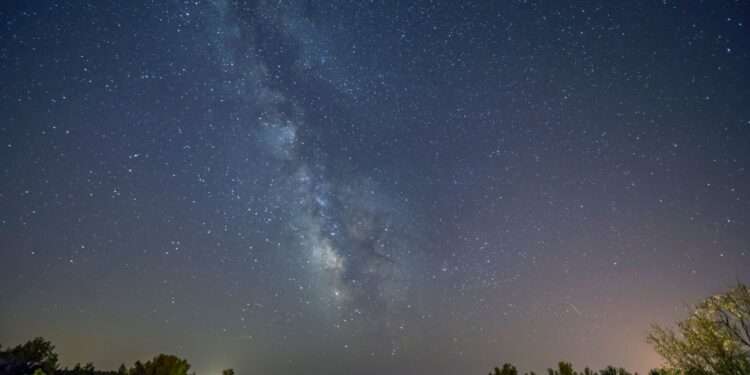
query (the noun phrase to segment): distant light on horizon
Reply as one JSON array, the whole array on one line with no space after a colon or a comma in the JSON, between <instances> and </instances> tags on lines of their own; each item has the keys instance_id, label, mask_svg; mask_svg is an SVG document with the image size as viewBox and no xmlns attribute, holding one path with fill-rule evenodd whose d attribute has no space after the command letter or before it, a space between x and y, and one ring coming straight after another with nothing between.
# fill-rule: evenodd
<instances>
[{"instance_id":1,"label":"distant light on horizon","mask_svg":"<svg viewBox=\"0 0 750 375\"><path fill-rule=\"evenodd\" d=\"M41 335L54 343L63 365L91 362L103 370L168 352L186 359L200 375L234 369L236 374L484 374L503 362L539 372L563 360L598 370L610 364L643 374L661 362L645 339L651 323L672 324L685 316L685 307L750 276L750 49L746 3L631 2L599 4L592 2L402 2L202 1L182 2L6 2L0 11L0 340L4 349Z\"/></svg>"}]
</instances>

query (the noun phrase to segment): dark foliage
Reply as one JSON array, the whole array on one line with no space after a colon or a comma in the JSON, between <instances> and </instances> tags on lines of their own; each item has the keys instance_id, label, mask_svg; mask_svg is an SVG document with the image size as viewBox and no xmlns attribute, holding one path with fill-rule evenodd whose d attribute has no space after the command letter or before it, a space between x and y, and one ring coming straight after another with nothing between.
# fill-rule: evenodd
<instances>
[{"instance_id":1,"label":"dark foliage","mask_svg":"<svg viewBox=\"0 0 750 375\"><path fill-rule=\"evenodd\" d=\"M173 355L160 354L145 363L137 360L132 367L128 368L123 364L116 370L108 371L97 370L92 363L77 364L72 368L59 368L57 355L54 351L54 347L50 342L38 337L24 344L5 350L0 350L0 375L188 375L190 364L185 360ZM224 375L234 375L233 370L225 370Z\"/></svg>"},{"instance_id":2,"label":"dark foliage","mask_svg":"<svg viewBox=\"0 0 750 375\"><path fill-rule=\"evenodd\" d=\"M57 355L54 351L54 347L50 342L38 337L25 343L6 350L0 350L0 373L12 375L19 374L32 374L38 369L48 374L54 372L58 367L58 359Z\"/></svg>"}]
</instances>

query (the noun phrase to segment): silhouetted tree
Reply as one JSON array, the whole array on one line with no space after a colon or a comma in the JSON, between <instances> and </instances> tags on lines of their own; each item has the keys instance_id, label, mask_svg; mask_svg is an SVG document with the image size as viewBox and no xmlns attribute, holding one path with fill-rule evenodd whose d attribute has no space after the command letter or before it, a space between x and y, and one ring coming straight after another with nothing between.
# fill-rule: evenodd
<instances>
[{"instance_id":1,"label":"silhouetted tree","mask_svg":"<svg viewBox=\"0 0 750 375\"><path fill-rule=\"evenodd\" d=\"M147 375L146 369L142 362L141 363L138 359L129 371L129 375Z\"/></svg>"},{"instance_id":2,"label":"silhouetted tree","mask_svg":"<svg viewBox=\"0 0 750 375\"><path fill-rule=\"evenodd\" d=\"M188 371L190 367L187 361L173 355L160 354L147 362L144 366L147 375L188 375Z\"/></svg>"},{"instance_id":3,"label":"silhouetted tree","mask_svg":"<svg viewBox=\"0 0 750 375\"><path fill-rule=\"evenodd\" d=\"M655 325L648 336L647 340L672 368L686 374L707 374L737 375L750 374L750 293L744 284L740 283L727 292L706 299L693 308L689 316L677 324L677 331Z\"/></svg>"},{"instance_id":4,"label":"silhouetted tree","mask_svg":"<svg viewBox=\"0 0 750 375\"><path fill-rule=\"evenodd\" d=\"M54 347L50 342L38 337L23 344L4 351L0 351L0 373L9 375L22 374L31 374L40 369L47 374L52 374L58 367L58 359L57 355L54 351Z\"/></svg>"},{"instance_id":5,"label":"silhouetted tree","mask_svg":"<svg viewBox=\"0 0 750 375\"><path fill-rule=\"evenodd\" d=\"M61 372L70 375L94 375L96 372L95 368L91 362L90 362L82 366L78 362L72 369L68 370L67 368Z\"/></svg>"},{"instance_id":6,"label":"silhouetted tree","mask_svg":"<svg viewBox=\"0 0 750 375\"><path fill-rule=\"evenodd\" d=\"M4 350L0 347L0 375L187 375L191 365L185 360L173 355L160 354L145 363L136 360L132 368L128 368L122 363L116 371L104 371L96 370L93 363L89 362L84 365L78 363L72 368L58 369L58 358L53 345L40 336L23 344ZM223 375L234 375L234 370L228 369L223 371Z\"/></svg>"},{"instance_id":7,"label":"silhouetted tree","mask_svg":"<svg viewBox=\"0 0 750 375\"><path fill-rule=\"evenodd\" d=\"M572 363L562 361L558 363L559 375L573 375L574 371L573 370Z\"/></svg>"},{"instance_id":8,"label":"silhouetted tree","mask_svg":"<svg viewBox=\"0 0 750 375\"><path fill-rule=\"evenodd\" d=\"M681 374L677 371L672 369L654 369L650 370L649 375L679 375Z\"/></svg>"},{"instance_id":9,"label":"silhouetted tree","mask_svg":"<svg viewBox=\"0 0 750 375\"><path fill-rule=\"evenodd\" d=\"M612 366L608 366L608 367L600 371L600 375L633 375L627 371L623 368L616 368Z\"/></svg>"},{"instance_id":10,"label":"silhouetted tree","mask_svg":"<svg viewBox=\"0 0 750 375\"><path fill-rule=\"evenodd\" d=\"M232 369L226 369L222 371L222 374L225 375L234 375L234 370Z\"/></svg>"},{"instance_id":11,"label":"silhouetted tree","mask_svg":"<svg viewBox=\"0 0 750 375\"><path fill-rule=\"evenodd\" d=\"M517 369L513 365L509 363L505 363L504 365L503 363L502 369L501 369L497 367L494 368L494 375L518 375ZM493 373L490 373L490 375L493 375Z\"/></svg>"}]
</instances>

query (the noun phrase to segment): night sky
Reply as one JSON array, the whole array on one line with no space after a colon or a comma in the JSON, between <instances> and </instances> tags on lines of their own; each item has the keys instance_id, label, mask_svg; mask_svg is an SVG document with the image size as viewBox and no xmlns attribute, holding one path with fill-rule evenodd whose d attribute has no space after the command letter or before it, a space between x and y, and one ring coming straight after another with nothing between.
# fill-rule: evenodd
<instances>
[{"instance_id":1,"label":"night sky","mask_svg":"<svg viewBox=\"0 0 750 375\"><path fill-rule=\"evenodd\" d=\"M750 275L750 5L742 1L535 2L531 1L356 2L225 1L2 1L0 10L0 342L6 348L40 335L55 343L63 365L90 361L105 370L164 352L186 357L200 375L232 367L240 374L483 374L504 361L539 372L563 359L598 369L609 364L643 372L660 361L644 340L651 322L670 325L685 315L685 306Z\"/></svg>"}]
</instances>

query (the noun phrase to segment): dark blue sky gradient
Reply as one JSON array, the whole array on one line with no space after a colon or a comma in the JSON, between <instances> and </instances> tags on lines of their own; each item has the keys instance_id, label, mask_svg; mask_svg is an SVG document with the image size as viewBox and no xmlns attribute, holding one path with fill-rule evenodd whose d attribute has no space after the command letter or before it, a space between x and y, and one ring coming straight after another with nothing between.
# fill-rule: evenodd
<instances>
[{"instance_id":1,"label":"dark blue sky gradient","mask_svg":"<svg viewBox=\"0 0 750 375\"><path fill-rule=\"evenodd\" d=\"M750 275L750 40L747 2L533 2L529 1L361 2L219 1L7 1L0 5L0 343L8 347L40 334L56 342L63 364L91 361L105 369L163 352L186 356L201 375L232 367L239 373L480 374L505 361L539 372L563 359L597 368L612 364L643 372L659 360L643 340L651 322L670 324L684 315L684 306Z\"/></svg>"}]
</instances>

